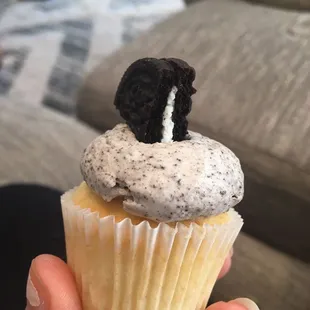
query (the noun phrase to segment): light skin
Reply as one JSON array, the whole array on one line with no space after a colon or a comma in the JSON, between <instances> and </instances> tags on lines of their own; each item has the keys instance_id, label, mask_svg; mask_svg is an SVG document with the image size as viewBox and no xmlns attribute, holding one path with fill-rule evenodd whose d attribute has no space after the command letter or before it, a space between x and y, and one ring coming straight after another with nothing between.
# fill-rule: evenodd
<instances>
[{"instance_id":1,"label":"light skin","mask_svg":"<svg viewBox=\"0 0 310 310\"><path fill-rule=\"evenodd\" d=\"M29 276L27 288L27 298L28 300L26 310L82 310L81 304L73 276L67 265L60 259L51 255L40 255L32 261L31 267L29 272ZM219 302L208 307L207 310L245 310L250 309L242 304L242 301L234 300L236 301L224 302ZM219 275L220 279L230 270L232 251L227 258Z\"/></svg>"}]
</instances>

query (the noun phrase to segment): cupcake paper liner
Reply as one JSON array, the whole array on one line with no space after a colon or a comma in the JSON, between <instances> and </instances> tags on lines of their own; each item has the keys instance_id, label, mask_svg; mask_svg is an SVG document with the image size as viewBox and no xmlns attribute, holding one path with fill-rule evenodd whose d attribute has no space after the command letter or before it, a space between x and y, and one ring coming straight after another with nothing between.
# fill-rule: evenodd
<instances>
[{"instance_id":1,"label":"cupcake paper liner","mask_svg":"<svg viewBox=\"0 0 310 310\"><path fill-rule=\"evenodd\" d=\"M62 196L62 207L66 239L67 255L68 264L74 273L84 310L201 310L205 308L217 277L230 250L244 222L234 209L229 210L230 222L219 225L211 225L205 224L201 226L194 223L188 226L180 223L173 227L161 222L156 228L152 228L147 220L133 226L129 218L116 223L114 215L100 218L97 212L92 212L88 209L82 209L74 204L72 200L72 190Z\"/></svg>"}]
</instances>

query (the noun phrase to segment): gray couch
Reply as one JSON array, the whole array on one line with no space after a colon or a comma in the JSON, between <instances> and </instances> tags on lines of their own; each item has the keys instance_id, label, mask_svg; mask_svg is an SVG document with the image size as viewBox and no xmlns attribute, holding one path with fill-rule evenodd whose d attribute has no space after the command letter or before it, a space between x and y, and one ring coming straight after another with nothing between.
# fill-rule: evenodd
<instances>
[{"instance_id":1,"label":"gray couch","mask_svg":"<svg viewBox=\"0 0 310 310\"><path fill-rule=\"evenodd\" d=\"M137 58L148 56L160 57L171 56L183 58L197 69L196 87L198 91L194 98L194 106L190 118L191 129L201 132L224 143L234 150L241 159L246 176L246 196L238 209L245 219L244 231L236 241L234 261L231 273L216 285L213 296L213 300L228 299L240 296L247 296L255 300L263 310L310 310L310 250L308 217L310 219L310 124L309 120L310 102L310 20L309 1L285 1L297 10L306 9L302 14L296 10L285 10L276 7L278 1L266 1L273 6L267 6L236 0L208 0L190 5L187 10L161 23L152 30L104 60L86 79L78 100L78 116L86 125L47 110L22 106L11 107L0 99L0 157L6 162L0 168L0 184L16 181L32 181L48 184L65 190L80 182L81 178L78 169L78 161L82 150L98 133L88 126L104 131L121 121L113 106L113 97L120 78L127 66Z\"/></svg>"}]
</instances>

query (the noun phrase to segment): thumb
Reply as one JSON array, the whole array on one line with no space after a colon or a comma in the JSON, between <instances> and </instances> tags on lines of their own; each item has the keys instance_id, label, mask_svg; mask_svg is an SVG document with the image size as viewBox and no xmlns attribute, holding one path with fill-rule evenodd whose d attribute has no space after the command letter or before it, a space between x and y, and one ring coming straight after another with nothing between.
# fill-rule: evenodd
<instances>
[{"instance_id":1,"label":"thumb","mask_svg":"<svg viewBox=\"0 0 310 310\"><path fill-rule=\"evenodd\" d=\"M51 255L41 255L33 260L30 269L28 279L26 292L27 300L27 305L26 310L80 310L82 309L74 279L67 265L60 259Z\"/></svg>"},{"instance_id":2,"label":"thumb","mask_svg":"<svg viewBox=\"0 0 310 310\"><path fill-rule=\"evenodd\" d=\"M259 310L258 306L251 300L247 298L240 298L227 302L218 302L214 304L213 304L205 310Z\"/></svg>"}]
</instances>

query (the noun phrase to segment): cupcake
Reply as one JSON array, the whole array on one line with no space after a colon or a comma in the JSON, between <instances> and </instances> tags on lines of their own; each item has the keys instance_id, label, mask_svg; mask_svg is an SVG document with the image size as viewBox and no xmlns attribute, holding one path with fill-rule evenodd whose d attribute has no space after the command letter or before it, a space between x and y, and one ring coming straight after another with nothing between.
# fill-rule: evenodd
<instances>
[{"instance_id":1,"label":"cupcake","mask_svg":"<svg viewBox=\"0 0 310 310\"><path fill-rule=\"evenodd\" d=\"M233 208L243 198L244 178L238 158L227 148L218 142L188 130L187 116L191 110L192 102L191 96L196 92L192 85L195 78L195 70L181 59L161 59L147 58L136 61L128 68L120 82L115 98L115 105L124 119L124 124L120 124L97 138L85 149L81 162L81 171L85 182L61 196L68 262L75 276L84 310L199 310L205 308L219 272L243 224L241 217Z\"/></svg>"}]
</instances>

